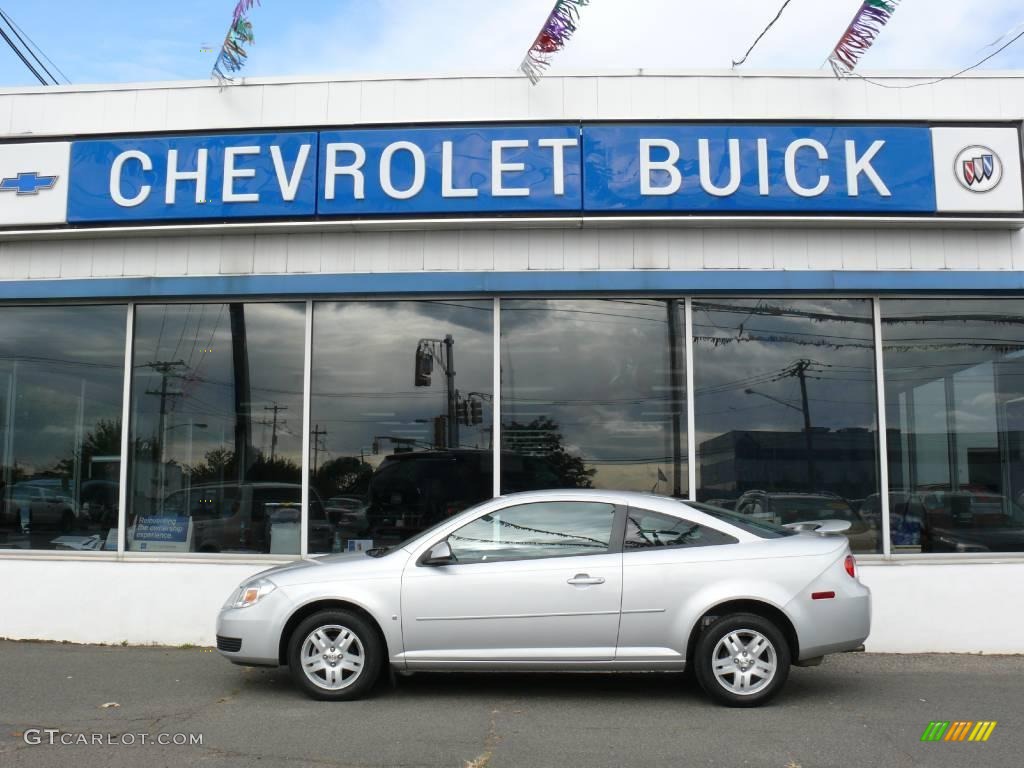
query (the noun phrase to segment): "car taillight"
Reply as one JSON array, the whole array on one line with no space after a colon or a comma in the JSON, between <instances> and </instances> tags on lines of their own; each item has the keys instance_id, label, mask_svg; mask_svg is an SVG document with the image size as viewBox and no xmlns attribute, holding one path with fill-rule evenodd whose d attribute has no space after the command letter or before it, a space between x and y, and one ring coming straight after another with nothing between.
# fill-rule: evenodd
<instances>
[{"instance_id":1,"label":"car taillight","mask_svg":"<svg viewBox=\"0 0 1024 768\"><path fill-rule=\"evenodd\" d=\"M855 559L853 555L847 555L844 562L844 566L846 571L851 578L856 578L856 563Z\"/></svg>"}]
</instances>

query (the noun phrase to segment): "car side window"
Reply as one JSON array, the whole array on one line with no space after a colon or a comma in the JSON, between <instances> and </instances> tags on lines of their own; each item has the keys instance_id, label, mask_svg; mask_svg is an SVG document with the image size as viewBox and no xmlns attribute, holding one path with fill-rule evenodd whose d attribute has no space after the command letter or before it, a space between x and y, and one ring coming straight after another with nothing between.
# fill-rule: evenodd
<instances>
[{"instance_id":1,"label":"car side window","mask_svg":"<svg viewBox=\"0 0 1024 768\"><path fill-rule=\"evenodd\" d=\"M600 502L539 502L519 505L498 510L478 518L452 533L447 540L457 563L474 563L504 560L520 560L606 553L608 550L612 532L615 509L614 505Z\"/></svg>"},{"instance_id":2,"label":"car side window","mask_svg":"<svg viewBox=\"0 0 1024 768\"><path fill-rule=\"evenodd\" d=\"M624 547L625 551L662 547L692 547L711 546L737 543L738 539L717 530L682 518L631 507L627 515Z\"/></svg>"}]
</instances>

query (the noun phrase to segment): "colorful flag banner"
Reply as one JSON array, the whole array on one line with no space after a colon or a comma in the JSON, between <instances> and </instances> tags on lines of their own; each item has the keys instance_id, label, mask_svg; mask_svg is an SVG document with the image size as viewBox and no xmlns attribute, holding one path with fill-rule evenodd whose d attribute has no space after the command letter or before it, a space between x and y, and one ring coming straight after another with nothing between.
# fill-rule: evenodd
<instances>
[{"instance_id":1,"label":"colorful flag banner","mask_svg":"<svg viewBox=\"0 0 1024 768\"><path fill-rule=\"evenodd\" d=\"M860 59L872 45L897 8L900 0L865 0L827 60L838 77L852 73Z\"/></svg>"},{"instance_id":2,"label":"colorful flag banner","mask_svg":"<svg viewBox=\"0 0 1024 768\"><path fill-rule=\"evenodd\" d=\"M228 73L238 73L243 67L248 56L244 46L254 44L253 27L247 15L254 5L259 5L261 0L238 0L233 13L233 17L210 75L221 80L228 80L232 79Z\"/></svg>"},{"instance_id":3,"label":"colorful flag banner","mask_svg":"<svg viewBox=\"0 0 1024 768\"><path fill-rule=\"evenodd\" d=\"M576 31L579 20L579 9L588 4L590 0L556 0L552 10L534 41L528 50L520 66L520 70L536 85L549 65L554 54L563 49L571 36Z\"/></svg>"}]
</instances>

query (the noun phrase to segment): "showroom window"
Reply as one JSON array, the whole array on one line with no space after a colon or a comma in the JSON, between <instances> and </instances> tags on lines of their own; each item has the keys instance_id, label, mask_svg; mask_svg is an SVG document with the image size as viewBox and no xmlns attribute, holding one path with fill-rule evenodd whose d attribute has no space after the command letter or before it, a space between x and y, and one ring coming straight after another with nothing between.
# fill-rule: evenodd
<instances>
[{"instance_id":1,"label":"showroom window","mask_svg":"<svg viewBox=\"0 0 1024 768\"><path fill-rule=\"evenodd\" d=\"M597 488L642 491L681 496L688 492L685 390L684 301L619 298L596 300L502 300L501 305L502 459L502 493L547 488Z\"/></svg>"},{"instance_id":2,"label":"showroom window","mask_svg":"<svg viewBox=\"0 0 1024 768\"><path fill-rule=\"evenodd\" d=\"M449 536L448 543L457 562L463 564L507 560L523 560L607 553L610 542L615 512L614 504L569 501L524 504L505 508L485 515L460 528Z\"/></svg>"},{"instance_id":3,"label":"showroom window","mask_svg":"<svg viewBox=\"0 0 1024 768\"><path fill-rule=\"evenodd\" d=\"M877 450L877 409L872 302L854 299L802 300L770 299L693 300L695 433L698 476L697 499L752 517L786 525L806 520L839 519L851 523L847 533L854 552L881 552L880 521L860 512L878 493Z\"/></svg>"},{"instance_id":4,"label":"showroom window","mask_svg":"<svg viewBox=\"0 0 1024 768\"><path fill-rule=\"evenodd\" d=\"M1003 298L881 301L888 448L890 527L893 552L974 553L1024 551L1024 355L1024 301Z\"/></svg>"},{"instance_id":5,"label":"showroom window","mask_svg":"<svg viewBox=\"0 0 1024 768\"><path fill-rule=\"evenodd\" d=\"M310 438L310 497L323 504L325 520L310 519L309 553L363 550L393 544L493 495L493 300L439 300L435 301L329 302L314 304L313 327Z\"/></svg>"},{"instance_id":6,"label":"showroom window","mask_svg":"<svg viewBox=\"0 0 1024 768\"><path fill-rule=\"evenodd\" d=\"M300 303L147 304L136 308L132 375L129 505L125 548L132 551L163 552L217 552L295 554L300 552L305 306ZM323 509L311 502L310 518L323 520Z\"/></svg>"},{"instance_id":7,"label":"showroom window","mask_svg":"<svg viewBox=\"0 0 1024 768\"><path fill-rule=\"evenodd\" d=\"M737 543L737 539L724 533L688 520L638 508L630 507L627 515L624 544L626 551L654 548L675 547L698 547Z\"/></svg>"},{"instance_id":8,"label":"showroom window","mask_svg":"<svg viewBox=\"0 0 1024 768\"><path fill-rule=\"evenodd\" d=\"M0 470L0 549L117 550L117 539L126 306L36 307L0 307Z\"/></svg>"}]
</instances>

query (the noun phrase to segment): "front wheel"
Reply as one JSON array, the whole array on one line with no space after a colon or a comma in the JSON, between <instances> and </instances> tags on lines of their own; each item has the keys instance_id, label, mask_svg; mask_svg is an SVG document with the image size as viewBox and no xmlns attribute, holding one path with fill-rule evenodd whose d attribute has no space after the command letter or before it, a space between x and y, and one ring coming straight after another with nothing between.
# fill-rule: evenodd
<instances>
[{"instance_id":1,"label":"front wheel","mask_svg":"<svg viewBox=\"0 0 1024 768\"><path fill-rule=\"evenodd\" d=\"M724 616L707 627L701 635L695 647L694 671L698 681L705 692L718 702L730 707L752 707L761 705L776 695L787 679L791 661L791 653L786 639L774 623L758 615L741 613Z\"/></svg>"},{"instance_id":2,"label":"front wheel","mask_svg":"<svg viewBox=\"0 0 1024 768\"><path fill-rule=\"evenodd\" d=\"M290 672L294 680L305 693L315 699L336 701L357 699L366 694L376 682L382 664L384 649L376 631L364 618L353 612L342 610L325 610L308 617L297 626L289 641L288 658Z\"/></svg>"}]
</instances>

